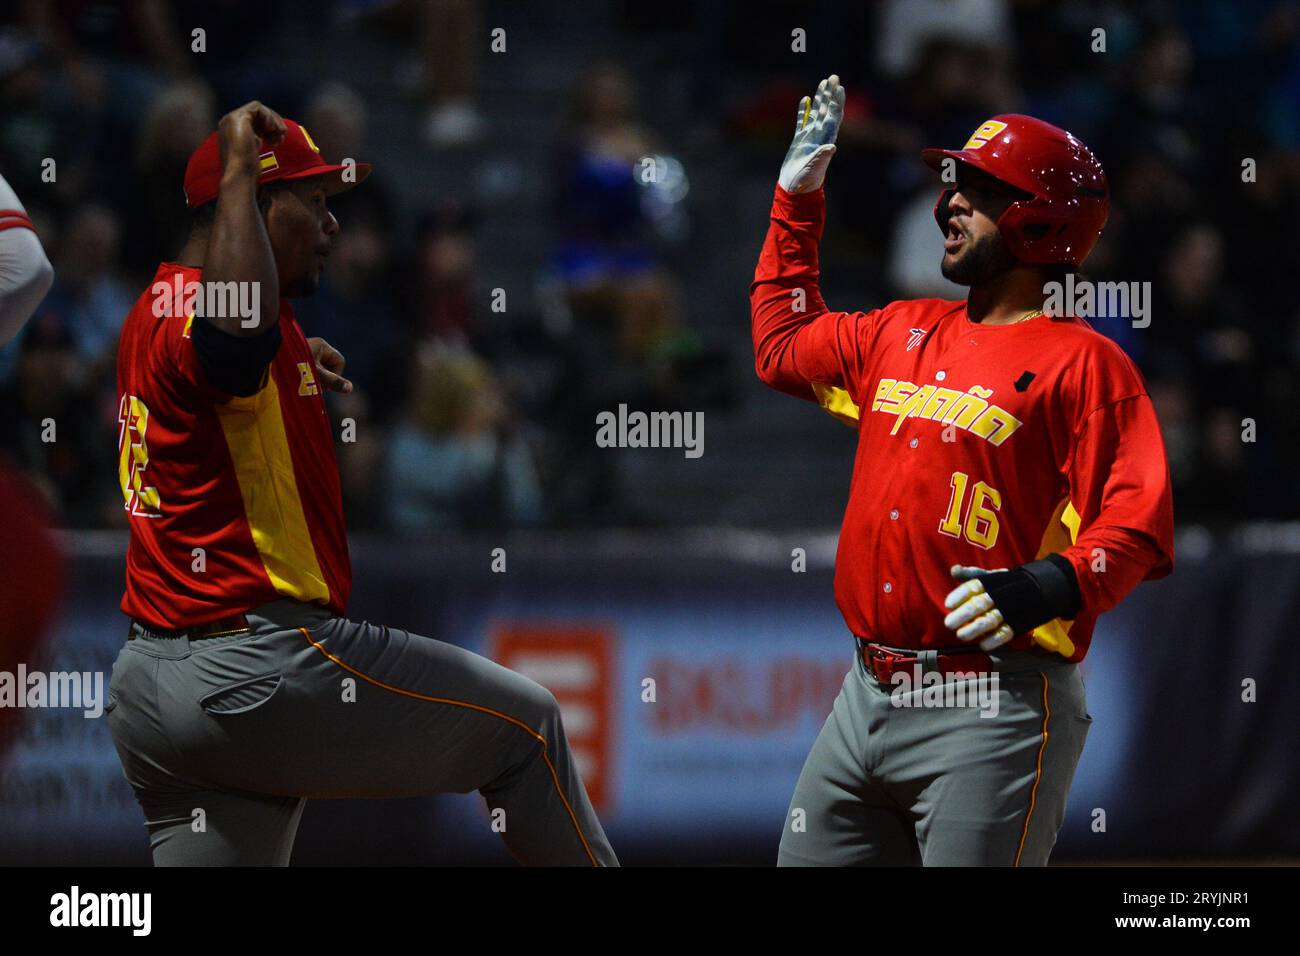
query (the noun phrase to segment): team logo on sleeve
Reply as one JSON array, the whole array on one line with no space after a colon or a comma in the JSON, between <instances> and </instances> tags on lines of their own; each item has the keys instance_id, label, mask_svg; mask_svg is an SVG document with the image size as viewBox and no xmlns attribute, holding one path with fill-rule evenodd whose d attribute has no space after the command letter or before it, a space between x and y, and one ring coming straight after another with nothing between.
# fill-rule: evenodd
<instances>
[{"instance_id":1,"label":"team logo on sleeve","mask_svg":"<svg viewBox=\"0 0 1300 956\"><path fill-rule=\"evenodd\" d=\"M924 329L913 328L908 330L910 334L906 348L906 351L911 351L921 343L928 330Z\"/></svg>"}]
</instances>

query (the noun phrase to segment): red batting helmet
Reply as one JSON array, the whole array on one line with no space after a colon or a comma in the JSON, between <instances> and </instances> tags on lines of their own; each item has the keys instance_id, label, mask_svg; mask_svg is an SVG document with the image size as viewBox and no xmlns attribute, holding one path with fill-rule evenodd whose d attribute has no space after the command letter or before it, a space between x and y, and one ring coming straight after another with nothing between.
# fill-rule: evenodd
<instances>
[{"instance_id":1,"label":"red batting helmet","mask_svg":"<svg viewBox=\"0 0 1300 956\"><path fill-rule=\"evenodd\" d=\"M1068 264L1079 267L1093 248L1109 215L1108 183L1103 168L1085 144L1065 130L1024 114L1000 114L983 123L972 135L961 150L923 149L921 159L938 171L945 157L967 164L1004 183L1030 194L1028 198L1011 203L996 223L1012 254L1020 261L1035 264ZM948 188L939 196L934 215L942 230L947 230L947 203L956 189Z\"/></svg>"}]
</instances>

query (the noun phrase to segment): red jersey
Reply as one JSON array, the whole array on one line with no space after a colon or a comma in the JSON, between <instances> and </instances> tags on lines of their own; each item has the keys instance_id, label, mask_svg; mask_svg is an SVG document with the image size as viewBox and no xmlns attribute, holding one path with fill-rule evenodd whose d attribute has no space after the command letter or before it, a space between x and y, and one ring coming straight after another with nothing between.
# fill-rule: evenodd
<instances>
[{"instance_id":1,"label":"red jersey","mask_svg":"<svg viewBox=\"0 0 1300 956\"><path fill-rule=\"evenodd\" d=\"M943 599L954 587L952 564L1007 569L1055 552L1070 560L1078 578L1082 606L1073 621L1055 620L1009 642L1016 650L1038 644L1077 662L1085 656L1097 616L1111 608L1139 582L1169 575L1173 560L1173 512L1169 472L1159 426L1140 372L1119 347L1079 318L1040 316L1010 325L985 326L968 319L965 302L934 299L894 302L873 312L829 312L818 288L818 245L825 221L824 191L792 196L778 186L770 226L751 288L752 326L758 375L773 388L816 402L860 431L852 481L838 546L835 585L838 605L852 633L893 646L922 649L960 644L944 623Z\"/></svg>"},{"instance_id":2,"label":"red jersey","mask_svg":"<svg viewBox=\"0 0 1300 956\"><path fill-rule=\"evenodd\" d=\"M164 262L147 291L136 301L122 329L117 356L119 411L119 477L131 531L123 612L157 628L184 628L229 616L282 597L321 604L342 615L351 589L351 575L334 442L313 355L288 302L281 299L279 320L282 340L261 390L250 397L233 397L208 385L190 337L192 315L185 312L176 285L200 281L200 270Z\"/></svg>"}]
</instances>

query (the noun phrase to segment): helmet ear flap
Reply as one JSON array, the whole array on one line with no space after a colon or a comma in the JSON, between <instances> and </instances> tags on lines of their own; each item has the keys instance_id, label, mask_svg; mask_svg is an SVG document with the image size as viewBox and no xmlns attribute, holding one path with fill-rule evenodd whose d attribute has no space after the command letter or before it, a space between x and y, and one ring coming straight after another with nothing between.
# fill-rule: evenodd
<instances>
[{"instance_id":1,"label":"helmet ear flap","mask_svg":"<svg viewBox=\"0 0 1300 956\"><path fill-rule=\"evenodd\" d=\"M1054 264L1057 260L1053 257L1068 229L1068 221L1061 215L1043 207L1043 202L1040 198L1012 203L998 219L997 226L1013 256L1020 261L1032 264Z\"/></svg>"},{"instance_id":2,"label":"helmet ear flap","mask_svg":"<svg viewBox=\"0 0 1300 956\"><path fill-rule=\"evenodd\" d=\"M950 188L943 191L938 198L934 210L934 217L941 230L947 232L947 223L950 216L950 211L949 207L951 198L955 192L955 188Z\"/></svg>"}]
</instances>

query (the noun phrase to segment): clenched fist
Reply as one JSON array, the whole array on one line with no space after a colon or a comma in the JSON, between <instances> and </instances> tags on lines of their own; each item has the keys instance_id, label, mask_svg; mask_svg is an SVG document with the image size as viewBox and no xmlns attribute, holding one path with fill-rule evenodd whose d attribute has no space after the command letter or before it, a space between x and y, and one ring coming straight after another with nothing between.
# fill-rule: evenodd
<instances>
[{"instance_id":1,"label":"clenched fist","mask_svg":"<svg viewBox=\"0 0 1300 956\"><path fill-rule=\"evenodd\" d=\"M255 177L260 173L260 143L264 140L272 145L279 144L286 132L284 121L279 114L257 101L251 101L225 115L218 124L219 142L223 174L250 174Z\"/></svg>"}]
</instances>

